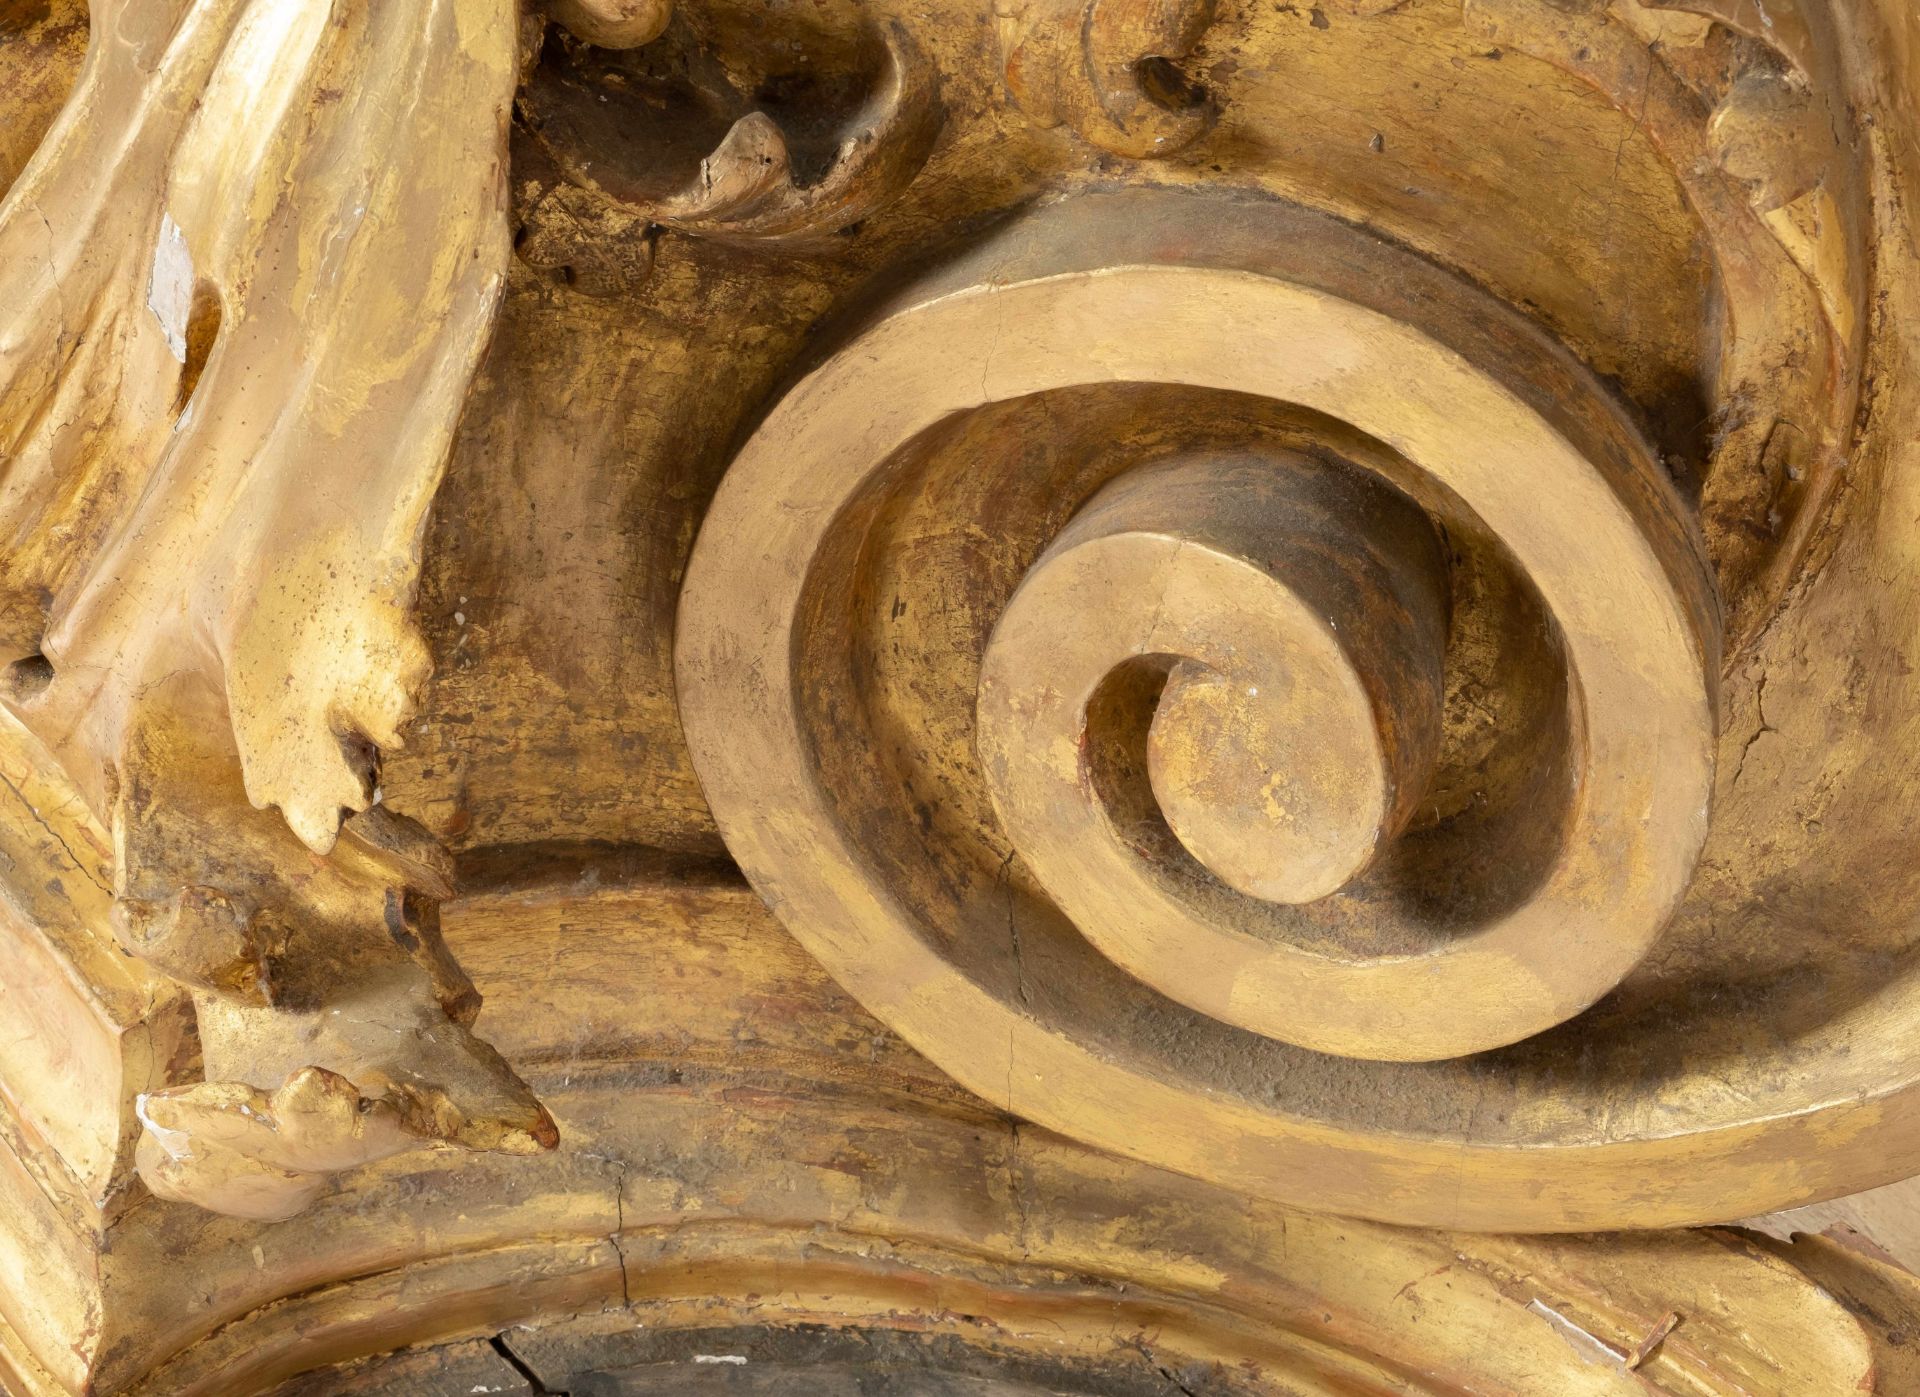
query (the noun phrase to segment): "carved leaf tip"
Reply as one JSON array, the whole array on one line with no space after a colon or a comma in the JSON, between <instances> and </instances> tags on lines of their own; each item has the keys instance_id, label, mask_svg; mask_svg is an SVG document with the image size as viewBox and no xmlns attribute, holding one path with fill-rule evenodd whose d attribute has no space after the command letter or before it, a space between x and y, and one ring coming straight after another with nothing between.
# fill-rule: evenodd
<instances>
[{"instance_id":1,"label":"carved leaf tip","mask_svg":"<svg viewBox=\"0 0 1920 1397\"><path fill-rule=\"evenodd\" d=\"M321 1060L296 1068L271 1092L242 1080L223 1079L173 1087L142 1095L137 1108L144 1132L135 1153L139 1173L155 1196L264 1222L292 1217L317 1200L335 1175L433 1144L521 1155L557 1149L560 1131L550 1114L497 1051L444 1012L416 975L389 976L347 1006L319 1009L308 1015L305 1031L288 1035L285 1016L235 1005L214 1009L207 1021L214 1057L227 1065L302 1050Z\"/></svg>"}]
</instances>

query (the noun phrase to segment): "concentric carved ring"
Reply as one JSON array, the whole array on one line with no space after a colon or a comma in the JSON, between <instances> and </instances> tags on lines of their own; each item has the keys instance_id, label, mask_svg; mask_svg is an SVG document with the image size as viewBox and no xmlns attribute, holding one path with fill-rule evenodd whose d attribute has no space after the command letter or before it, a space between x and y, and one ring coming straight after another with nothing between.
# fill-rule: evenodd
<instances>
[{"instance_id":1,"label":"concentric carved ring","mask_svg":"<svg viewBox=\"0 0 1920 1397\"><path fill-rule=\"evenodd\" d=\"M1431 529L1411 502L1320 470L1249 461L1178 463L1119 476L1079 514L1027 576L995 629L980 676L979 749L996 804L1016 850L1086 936L1137 977L1209 1016L1322 1051L1377 1058L1450 1057L1515 1040L1561 1021L1608 990L1649 945L1675 906L1704 830L1712 733L1705 675L1680 602L1629 518L1612 519L1576 489L1548 491L1509 518L1487 511L1543 589L1580 682L1574 714L1585 759L1561 848L1539 889L1508 915L1433 953L1346 960L1253 934L1244 907L1206 879L1163 872L1109 816L1095 775L1101 738L1088 723L1100 687L1121 664L1175 656L1146 744L1152 789L1172 833L1221 884L1258 899L1307 904L1347 886L1408 819L1431 778L1440 725L1445 576ZM1442 381L1459 370L1401 336L1396 344L1354 309L1310 298L1277 310L1349 360L1340 384L1277 383L1272 395L1311 404L1383 435L1391 424L1366 418L1371 376ZM1429 437L1406 433L1409 455L1474 503L1498 467L1460 441L1452 414ZM1572 478L1596 474L1551 433L1514 414L1502 423L1515 473L1527 454ZM1617 610L1607 579L1644 579L1651 612ZM1472 383L1461 382L1459 408L1470 423Z\"/></svg>"},{"instance_id":2,"label":"concentric carved ring","mask_svg":"<svg viewBox=\"0 0 1920 1397\"><path fill-rule=\"evenodd\" d=\"M1096 770L1109 735L1089 731L1102 688L1122 666L1144 664L1167 674L1145 740L1151 795L1179 844L1229 890L1287 905L1315 902L1351 882L1406 824L1432 775L1440 733L1447 595L1443 560L1434 531L1414 504L1384 485L1310 461L1230 457L1174 460L1117 477L1070 523L1027 576L1001 618L984 657L979 688L979 748L985 774L1012 844L1088 938L1128 970L1184 1004L1262 1033L1340 1052L1371 1045L1369 1005L1310 998L1326 959L1261 940L1217 921L1228 897L1192 898L1142 854L1107 809Z\"/></svg>"},{"instance_id":3,"label":"concentric carved ring","mask_svg":"<svg viewBox=\"0 0 1920 1397\"><path fill-rule=\"evenodd\" d=\"M1086 908L1074 919L1116 958L1140 968L1125 935L1108 940L1109 925L1140 920L1138 902L1113 917L1114 895L1156 901L1158 889L1138 886L1135 857L1091 794L1081 739L1101 686L1119 666L1166 656L1167 679L1147 735L1148 770L1155 802L1180 843L1227 885L1252 897L1309 904L1344 887L1405 824L1432 774L1440 732L1447 593L1438 539L1418 508L1388 488L1300 457L1225 456L1175 460L1118 477L1066 528L1028 575L997 626L980 678L980 751L1004 824L1064 904ZM1101 868L1053 867L1083 847ZM1194 919L1176 905L1159 915L1183 931Z\"/></svg>"},{"instance_id":4,"label":"concentric carved ring","mask_svg":"<svg viewBox=\"0 0 1920 1397\"><path fill-rule=\"evenodd\" d=\"M1514 1042L1570 1019L1616 984L1652 946L1688 885L1705 834L1712 775L1717 624L1701 551L1655 459L1599 387L1542 335L1426 264L1296 209L1139 192L1090 196L1035 214L883 311L775 406L732 467L702 531L682 603L679 672L684 718L705 788L732 849L777 913L869 1007L969 1085L1044 1123L1166 1164L1355 1211L1431 1220L1417 1204L1366 1204L1298 1177L1302 1148L1421 1166L1420 1130L1338 1118L1356 1081ZM1520 1220L1490 1196L1487 1225Z\"/></svg>"}]
</instances>

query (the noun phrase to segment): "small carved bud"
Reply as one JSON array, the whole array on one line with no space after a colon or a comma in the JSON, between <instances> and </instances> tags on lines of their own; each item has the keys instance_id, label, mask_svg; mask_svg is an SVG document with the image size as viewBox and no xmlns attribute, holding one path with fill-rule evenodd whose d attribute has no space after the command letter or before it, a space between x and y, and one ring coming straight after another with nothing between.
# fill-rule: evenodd
<instances>
[{"instance_id":1,"label":"small carved bud","mask_svg":"<svg viewBox=\"0 0 1920 1397\"><path fill-rule=\"evenodd\" d=\"M670 0L555 0L550 7L551 17L579 38L601 47L620 49L639 47L659 37L671 16Z\"/></svg>"}]
</instances>

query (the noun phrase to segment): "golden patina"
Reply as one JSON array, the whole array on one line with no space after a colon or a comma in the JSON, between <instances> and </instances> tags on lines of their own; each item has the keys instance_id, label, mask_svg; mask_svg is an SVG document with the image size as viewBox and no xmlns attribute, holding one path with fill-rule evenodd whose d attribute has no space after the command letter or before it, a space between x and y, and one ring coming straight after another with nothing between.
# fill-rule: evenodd
<instances>
[{"instance_id":1,"label":"golden patina","mask_svg":"<svg viewBox=\"0 0 1920 1397\"><path fill-rule=\"evenodd\" d=\"M0 1377L9 1394L648 1392L1798 1394L1920 1391L1920 1235L1901 1218L1920 1159L1919 689L1909 656L1920 621L1920 15L1907 0L823 0L807 6L712 0L10 0L0 6Z\"/></svg>"}]
</instances>

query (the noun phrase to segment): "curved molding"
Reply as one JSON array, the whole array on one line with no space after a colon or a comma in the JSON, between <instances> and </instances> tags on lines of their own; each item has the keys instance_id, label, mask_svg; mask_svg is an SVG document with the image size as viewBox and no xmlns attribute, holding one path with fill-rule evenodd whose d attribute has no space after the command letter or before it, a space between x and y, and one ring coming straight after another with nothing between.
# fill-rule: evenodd
<instances>
[{"instance_id":1,"label":"curved molding","mask_svg":"<svg viewBox=\"0 0 1920 1397\"><path fill-rule=\"evenodd\" d=\"M744 888L516 888L461 910L451 934L503 1014L502 1037L567 1127L567 1143L549 1159L413 1154L375 1164L300 1217L270 1230L145 1208L117 1238L114 1264L131 1277L190 1258L207 1306L190 1312L153 1293L153 1328L121 1314L143 1341L117 1347L101 1392L241 1395L316 1368L315 1387L405 1390L406 1367L356 1362L401 1346L493 1340L552 1391L586 1387L585 1374L706 1352L777 1362L784 1332L804 1326L823 1342L897 1333L932 1350L931 1369L982 1351L1045 1376L1044 1391L1165 1386L1165 1375L1259 1397L1397 1386L1423 1393L1487 1390L1609 1397L1659 1386L1736 1397L1763 1375L1800 1394L1851 1393L1875 1364L1868 1329L1802 1273L1798 1247L1781 1256L1732 1233L1530 1240L1416 1232L1305 1213L1107 1155L981 1109L852 1007ZM559 949L586 919L602 929L595 955L643 971L639 999L599 980L594 956L558 955L553 978L515 977L516 956ZM583 1030L605 1045L598 1064L580 1057ZM425 1357L437 1372L452 1368L450 1350ZM567 1022L545 1011L556 1001L577 1007Z\"/></svg>"},{"instance_id":2,"label":"curved molding","mask_svg":"<svg viewBox=\"0 0 1920 1397\"><path fill-rule=\"evenodd\" d=\"M1845 478L1862 401L1870 188L1830 20L1814 20L1796 1L1702 0L1567 6L1549 0L1464 0L1466 22L1491 40L1560 68L1610 101L1668 162L1712 248L1729 320L1718 367L1718 420L1700 506L1718 541L1722 588L1730 600L1729 634L1737 653L1776 612L1789 587L1823 558L1831 509ZM1665 15L1698 16L1697 32L1650 39L1637 26ZM1693 54L1714 32L1709 20L1752 42L1725 55Z\"/></svg>"}]
</instances>

